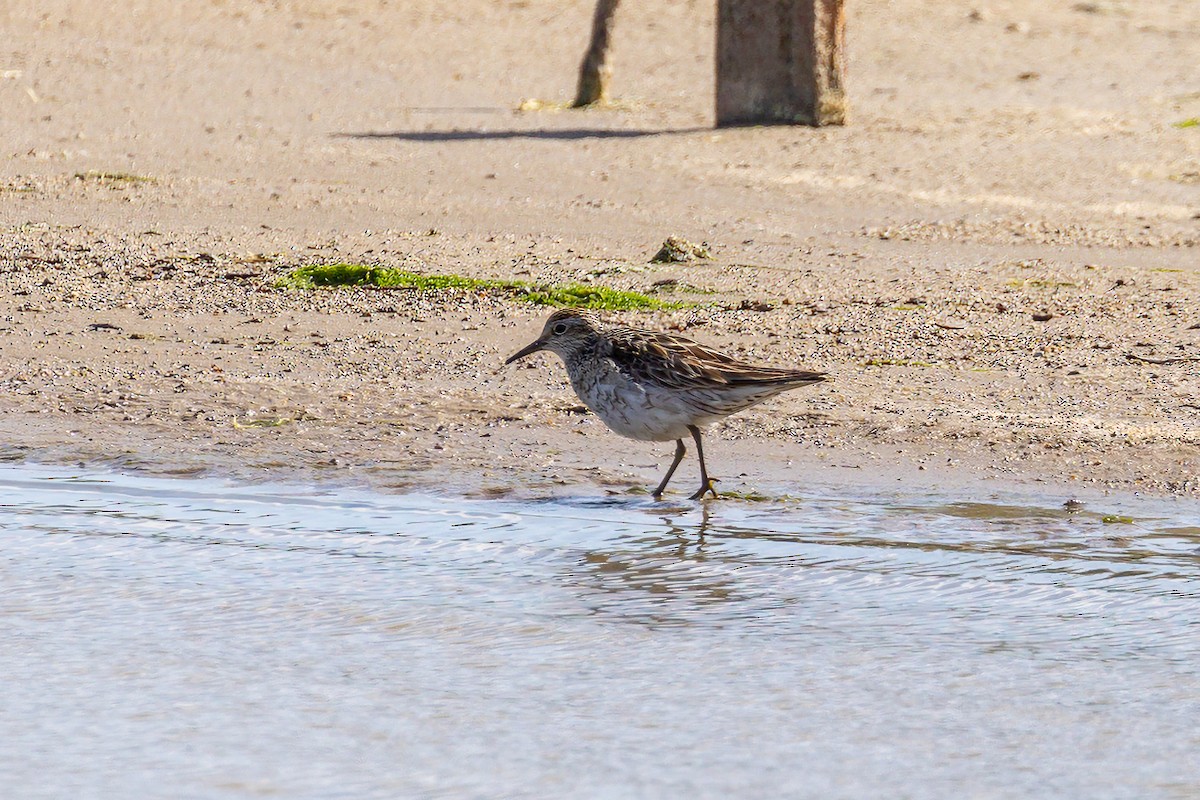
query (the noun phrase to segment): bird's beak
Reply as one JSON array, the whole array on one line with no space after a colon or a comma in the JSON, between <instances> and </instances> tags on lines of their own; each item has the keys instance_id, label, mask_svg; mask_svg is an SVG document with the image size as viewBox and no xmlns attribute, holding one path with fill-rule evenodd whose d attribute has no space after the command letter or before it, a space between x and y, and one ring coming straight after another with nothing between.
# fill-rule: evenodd
<instances>
[{"instance_id":1,"label":"bird's beak","mask_svg":"<svg viewBox=\"0 0 1200 800\"><path fill-rule=\"evenodd\" d=\"M505 362L506 366L522 358L545 348L545 343L543 339L538 339L508 358Z\"/></svg>"}]
</instances>

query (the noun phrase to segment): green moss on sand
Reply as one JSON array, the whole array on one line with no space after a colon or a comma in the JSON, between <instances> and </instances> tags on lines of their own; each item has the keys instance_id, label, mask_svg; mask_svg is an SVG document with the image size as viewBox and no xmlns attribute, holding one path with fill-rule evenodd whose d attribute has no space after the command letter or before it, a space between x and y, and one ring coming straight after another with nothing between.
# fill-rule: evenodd
<instances>
[{"instance_id":1,"label":"green moss on sand","mask_svg":"<svg viewBox=\"0 0 1200 800\"><path fill-rule=\"evenodd\" d=\"M480 279L452 274L425 275L392 268L342 263L327 265L308 265L293 270L275 282L275 287L298 289L369 286L387 289L404 289L422 292L454 290L495 294L534 304L563 307L578 307L602 310L678 309L686 304L665 301L640 293L579 284L553 285L511 280Z\"/></svg>"}]
</instances>

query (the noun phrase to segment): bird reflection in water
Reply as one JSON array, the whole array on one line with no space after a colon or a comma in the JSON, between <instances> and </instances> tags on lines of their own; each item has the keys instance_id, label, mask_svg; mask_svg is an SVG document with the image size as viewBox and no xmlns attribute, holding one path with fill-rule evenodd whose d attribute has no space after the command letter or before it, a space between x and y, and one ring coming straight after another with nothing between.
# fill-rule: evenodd
<instances>
[{"instance_id":1,"label":"bird reflection in water","mask_svg":"<svg viewBox=\"0 0 1200 800\"><path fill-rule=\"evenodd\" d=\"M721 545L709 538L711 524L708 508L700 509L701 519L695 520L696 508L679 509L679 515L658 515L666 529L656 526L644 535L634 535L611 542L608 546L587 551L570 578L591 595L591 603L596 613L658 625L685 625L706 612L742 600L729 565L719 554Z\"/></svg>"}]
</instances>

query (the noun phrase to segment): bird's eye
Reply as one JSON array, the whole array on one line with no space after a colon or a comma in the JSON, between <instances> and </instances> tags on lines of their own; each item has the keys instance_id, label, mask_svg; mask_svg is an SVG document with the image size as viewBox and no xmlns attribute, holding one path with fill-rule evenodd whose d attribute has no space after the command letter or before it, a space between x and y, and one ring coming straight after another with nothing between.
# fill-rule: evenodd
<instances>
[{"instance_id":1,"label":"bird's eye","mask_svg":"<svg viewBox=\"0 0 1200 800\"><path fill-rule=\"evenodd\" d=\"M565 334L568 328L568 326L564 323L559 323L554 326L553 331L554 334L559 335Z\"/></svg>"}]
</instances>

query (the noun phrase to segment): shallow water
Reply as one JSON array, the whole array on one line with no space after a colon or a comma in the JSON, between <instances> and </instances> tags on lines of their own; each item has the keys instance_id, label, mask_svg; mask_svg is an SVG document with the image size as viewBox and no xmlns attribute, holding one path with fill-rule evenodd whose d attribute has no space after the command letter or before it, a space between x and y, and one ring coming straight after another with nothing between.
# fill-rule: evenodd
<instances>
[{"instance_id":1,"label":"shallow water","mask_svg":"<svg viewBox=\"0 0 1200 800\"><path fill-rule=\"evenodd\" d=\"M660 504L641 499L480 502L302 487L257 487L6 466L0 475L0 792L4 798L793 797L1197 797L1200 782L1200 504L1128 499L1070 513L1051 500L1023 497L816 496L775 503Z\"/></svg>"}]
</instances>

